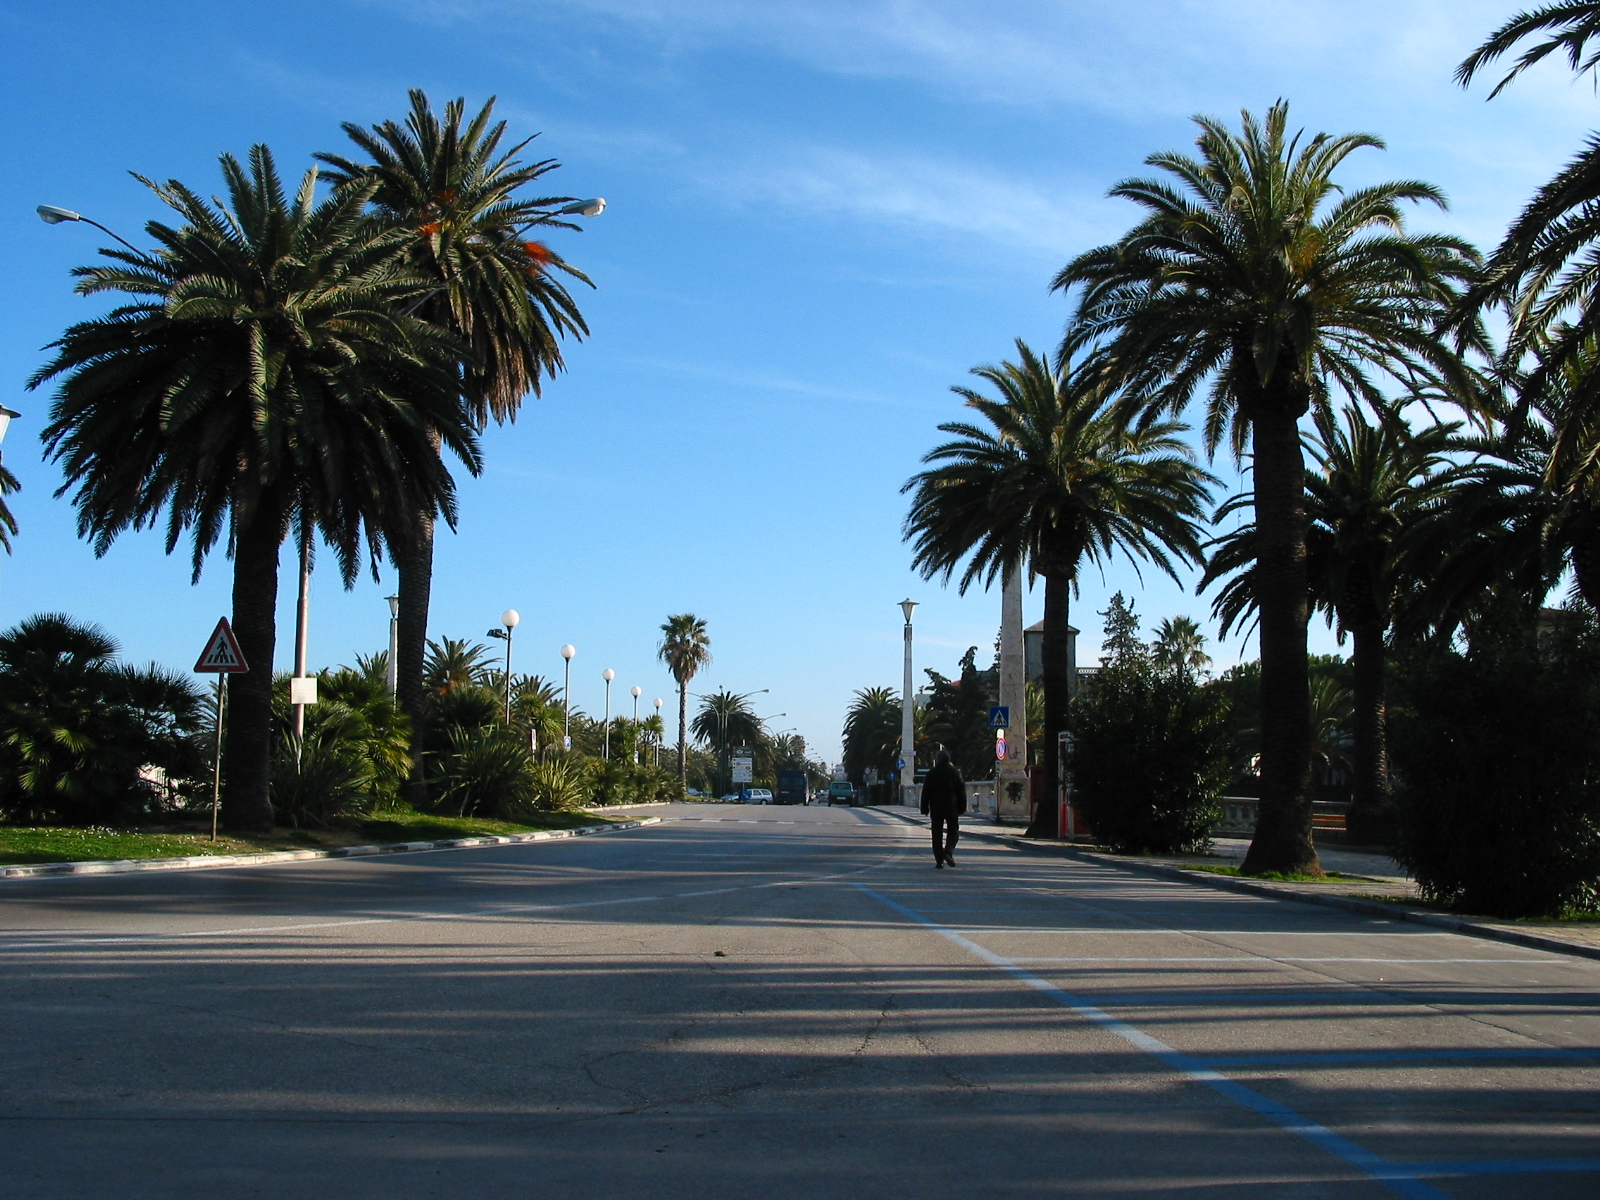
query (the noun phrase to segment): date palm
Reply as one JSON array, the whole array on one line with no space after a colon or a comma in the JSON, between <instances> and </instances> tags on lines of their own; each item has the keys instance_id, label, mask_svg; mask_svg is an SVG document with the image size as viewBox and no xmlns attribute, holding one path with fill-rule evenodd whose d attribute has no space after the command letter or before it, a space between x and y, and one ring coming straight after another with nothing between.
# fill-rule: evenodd
<instances>
[{"instance_id":1,"label":"date palm","mask_svg":"<svg viewBox=\"0 0 1600 1200\"><path fill-rule=\"evenodd\" d=\"M959 422L938 427L954 437L923 456L930 468L912 477L901 490L914 493L903 533L915 546L913 565L926 578L959 576L961 593L977 581L989 587L1008 565L1026 560L1032 572L1045 579L1044 630L1041 652L1045 707L1043 762L1047 796L1054 796L1058 778L1057 735L1066 730L1070 668L1067 646L1069 603L1081 566L1125 555L1132 561L1146 560L1177 579L1175 562L1200 562L1198 522L1203 516L1210 476L1196 464L1178 423L1147 417L1134 419L1107 389L1095 363L1057 371L1019 339L1019 361L975 368L973 373L996 389L998 399L964 387L952 388L986 424ZM1056 805L1040 804L1031 832L1055 837Z\"/></svg>"},{"instance_id":2,"label":"date palm","mask_svg":"<svg viewBox=\"0 0 1600 1200\"><path fill-rule=\"evenodd\" d=\"M1352 642L1352 757L1354 778L1348 828L1361 841L1382 841L1381 822L1389 797L1386 687L1387 639L1400 607L1424 581L1416 573L1418 531L1427 529L1460 476L1449 455L1462 448L1455 423L1412 430L1398 413L1389 413L1377 423L1368 422L1360 410L1348 408L1340 421L1318 412L1316 436L1307 438L1313 466L1306 479L1308 601ZM1248 523L1219 539L1201 587L1231 575L1213 606L1225 632L1258 609L1254 595L1257 534ZM1219 519L1250 504L1248 495L1232 497L1218 512Z\"/></svg>"},{"instance_id":3,"label":"date palm","mask_svg":"<svg viewBox=\"0 0 1600 1200\"><path fill-rule=\"evenodd\" d=\"M746 698L723 689L703 698L701 707L689 728L698 740L713 748L725 765L733 745L755 749L764 739L764 727Z\"/></svg>"},{"instance_id":4,"label":"date palm","mask_svg":"<svg viewBox=\"0 0 1600 1200\"><path fill-rule=\"evenodd\" d=\"M843 754L847 777L856 782L863 782L868 768L878 771L880 779L888 778L900 753L902 707L899 694L891 688L865 688L857 691L847 712L843 730Z\"/></svg>"},{"instance_id":5,"label":"date palm","mask_svg":"<svg viewBox=\"0 0 1600 1200\"><path fill-rule=\"evenodd\" d=\"M462 415L453 370L459 348L433 325L402 313L421 285L395 256L391 239L362 216L371 188L343 188L317 203L315 170L306 174L292 199L285 194L268 148L255 146L247 168L231 156L221 158L227 201L208 203L179 182L146 183L181 219L175 227L152 221L145 229L159 248L147 254L106 250L112 264L77 269L79 293L124 293L129 303L67 330L29 386L59 381L44 440L63 469L79 515L79 530L102 555L120 534L165 521L167 550L190 534L194 572L223 537L233 560L233 627L251 671L233 680L222 815L232 829L270 829L269 775L272 683L279 550L293 517L315 520L353 580L364 543L374 562L385 547L406 537L423 509L453 516L454 488L434 445L443 443L476 471L476 442Z\"/></svg>"},{"instance_id":6,"label":"date palm","mask_svg":"<svg viewBox=\"0 0 1600 1200\"><path fill-rule=\"evenodd\" d=\"M507 145L505 121L493 122L493 98L468 120L462 99L451 101L437 114L424 91L413 89L405 122L387 121L368 128L349 122L341 127L365 159L326 153L317 155L338 181L371 183L371 206L378 220L399 239L399 250L407 267L430 282L414 303L416 314L458 337L468 348L459 376L462 395L475 425L513 420L524 396L562 368L561 338L584 336L588 328L559 274L588 283L588 279L528 233L535 226L576 227L559 212L573 198L524 195L524 190L560 165L551 159L524 162L518 157L532 139ZM423 674L433 563L433 513L424 511L416 538L394 555L399 577L397 692L420 740L425 727ZM424 778L419 769L412 782L412 799L421 801ZM413 750L419 764L423 748L419 742Z\"/></svg>"},{"instance_id":7,"label":"date palm","mask_svg":"<svg viewBox=\"0 0 1600 1200\"><path fill-rule=\"evenodd\" d=\"M710 641L705 620L688 613L669 616L661 628L663 638L658 647L658 659L667 666L677 686L679 695L678 750L678 770L680 787L687 789L688 754L688 684L698 672L711 663Z\"/></svg>"},{"instance_id":8,"label":"date palm","mask_svg":"<svg viewBox=\"0 0 1600 1200\"><path fill-rule=\"evenodd\" d=\"M1151 648L1152 659L1163 668L1192 675L1205 671L1210 666L1211 658L1203 649L1207 640L1196 621L1184 615L1161 621Z\"/></svg>"},{"instance_id":9,"label":"date palm","mask_svg":"<svg viewBox=\"0 0 1600 1200\"><path fill-rule=\"evenodd\" d=\"M20 485L15 476L0 463L0 548L10 553L12 548L10 538L16 535L18 528L14 517L5 501L5 496L20 489Z\"/></svg>"},{"instance_id":10,"label":"date palm","mask_svg":"<svg viewBox=\"0 0 1600 1200\"><path fill-rule=\"evenodd\" d=\"M1310 745L1304 478L1299 420L1339 394L1381 404L1381 381L1440 378L1465 391L1468 382L1456 356L1435 331L1474 271L1476 252L1459 238L1408 233L1400 210L1407 202L1446 203L1436 187L1405 180L1345 190L1333 178L1354 151L1383 144L1368 134L1302 136L1289 134L1287 105L1279 102L1261 119L1245 112L1238 134L1209 118L1199 118L1198 158L1163 152L1146 160L1162 177L1124 180L1110 193L1142 206L1147 216L1117 242L1084 253L1055 276L1055 289L1080 289L1064 352L1098 341L1128 393L1166 411L1179 411L1203 389L1208 397L1205 433L1211 450L1227 439L1238 456L1250 445L1257 551L1254 595L1259 606L1263 725L1261 815L1244 870L1316 873L1320 869L1311 838ZM1481 341L1476 326L1467 326L1467 341Z\"/></svg>"}]
</instances>

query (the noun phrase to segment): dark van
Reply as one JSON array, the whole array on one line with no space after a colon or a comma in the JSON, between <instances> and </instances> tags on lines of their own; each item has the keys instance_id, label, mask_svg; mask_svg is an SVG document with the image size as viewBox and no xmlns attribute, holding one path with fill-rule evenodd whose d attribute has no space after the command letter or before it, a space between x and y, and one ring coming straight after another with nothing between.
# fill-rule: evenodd
<instances>
[{"instance_id":1,"label":"dark van","mask_svg":"<svg viewBox=\"0 0 1600 1200\"><path fill-rule=\"evenodd\" d=\"M807 804L809 796L809 786L805 770L779 770L776 774L777 785L774 798L775 804Z\"/></svg>"}]
</instances>

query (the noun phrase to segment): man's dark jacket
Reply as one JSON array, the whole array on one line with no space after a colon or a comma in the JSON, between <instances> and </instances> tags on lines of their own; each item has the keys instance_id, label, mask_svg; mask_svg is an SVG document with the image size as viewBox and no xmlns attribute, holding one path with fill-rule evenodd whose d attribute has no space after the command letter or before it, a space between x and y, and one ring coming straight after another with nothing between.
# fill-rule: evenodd
<instances>
[{"instance_id":1,"label":"man's dark jacket","mask_svg":"<svg viewBox=\"0 0 1600 1200\"><path fill-rule=\"evenodd\" d=\"M923 814L936 813L940 815L962 814L967 811L965 786L959 772L953 765L947 763L934 766L927 774L922 788L920 808Z\"/></svg>"}]
</instances>

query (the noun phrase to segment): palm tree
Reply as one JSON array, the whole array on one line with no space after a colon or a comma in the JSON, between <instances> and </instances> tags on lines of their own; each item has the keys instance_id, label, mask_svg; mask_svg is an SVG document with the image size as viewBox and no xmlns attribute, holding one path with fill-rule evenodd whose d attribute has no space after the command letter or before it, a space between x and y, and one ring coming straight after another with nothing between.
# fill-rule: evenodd
<instances>
[{"instance_id":1,"label":"palm tree","mask_svg":"<svg viewBox=\"0 0 1600 1200\"><path fill-rule=\"evenodd\" d=\"M954 422L938 428L956 438L931 450L921 461L932 465L902 486L914 494L903 535L915 544L914 566L926 577L950 579L961 565L960 592L981 579L987 588L1009 565L1027 559L1033 573L1045 578L1044 635L1041 651L1045 704L1043 760L1047 796L1054 796L1058 778L1057 739L1066 728L1070 671L1067 653L1069 598L1082 564L1107 561L1118 553L1151 562L1176 579L1174 561L1200 561L1196 521L1202 518L1210 476L1196 465L1176 423L1145 418L1134 420L1103 386L1103 376L1093 364L1056 371L1019 339L1019 362L976 368L973 373L996 388L999 400L965 387L952 388L989 426ZM1055 836L1056 805L1040 804L1030 831L1036 836Z\"/></svg>"},{"instance_id":2,"label":"palm tree","mask_svg":"<svg viewBox=\"0 0 1600 1200\"><path fill-rule=\"evenodd\" d=\"M1194 620L1183 615L1161 621L1152 649L1152 658L1159 665L1169 670L1182 672L1192 675L1205 671L1211 663L1211 658L1203 651L1207 639Z\"/></svg>"},{"instance_id":3,"label":"palm tree","mask_svg":"<svg viewBox=\"0 0 1600 1200\"><path fill-rule=\"evenodd\" d=\"M590 282L527 232L534 226L578 227L561 219L571 197L528 197L523 190L560 165L552 159L522 162L518 157L532 139L506 146L506 122L492 122L492 98L463 126L464 100L457 98L436 114L425 92L413 88L405 124L390 120L367 128L348 122L341 126L366 161L326 153L315 156L342 182L371 182L371 203L380 221L400 238L400 251L408 267L429 280L430 288L413 302L417 315L456 335L468 348L459 378L462 394L476 425L513 420L524 396L562 368L561 337L582 337L588 331L576 304L555 273ZM425 702L423 675L433 556L432 510L423 511L416 538L393 556L399 575L397 696L421 737ZM419 769L412 782L413 799L420 801L426 783Z\"/></svg>"},{"instance_id":4,"label":"palm tree","mask_svg":"<svg viewBox=\"0 0 1600 1200\"><path fill-rule=\"evenodd\" d=\"M899 755L901 731L901 704L899 694L891 688L865 688L857 691L846 716L843 732L843 754L847 777L856 782L863 782L867 768L875 769L881 779L887 779Z\"/></svg>"},{"instance_id":5,"label":"palm tree","mask_svg":"<svg viewBox=\"0 0 1600 1200\"><path fill-rule=\"evenodd\" d=\"M15 476L0 463L0 548L9 554L12 548L10 538L16 535L18 528L16 522L5 501L5 495L20 490L20 485Z\"/></svg>"},{"instance_id":6,"label":"palm tree","mask_svg":"<svg viewBox=\"0 0 1600 1200\"><path fill-rule=\"evenodd\" d=\"M1307 438L1314 466L1306 481L1308 599L1352 642L1352 718L1354 778L1348 828L1361 842L1377 842L1385 836L1380 824L1389 797L1386 688L1387 638L1400 609L1434 573L1422 567L1417 551L1419 536L1426 538L1451 485L1461 478L1448 455L1462 448L1456 424L1436 425L1414 432L1396 412L1373 425L1358 409L1347 408L1340 423L1325 412L1317 413L1317 436ZM1220 538L1200 588L1231 574L1213 606L1225 632L1256 608L1253 590L1257 538L1254 525L1247 524ZM1249 496L1235 496L1219 510L1219 518L1249 504Z\"/></svg>"},{"instance_id":7,"label":"palm tree","mask_svg":"<svg viewBox=\"0 0 1600 1200\"><path fill-rule=\"evenodd\" d=\"M730 748L736 744L756 748L764 737L764 727L745 697L723 689L703 698L701 707L689 728L698 740L716 750L725 772Z\"/></svg>"},{"instance_id":8,"label":"palm tree","mask_svg":"<svg viewBox=\"0 0 1600 1200\"><path fill-rule=\"evenodd\" d=\"M1126 392L1166 411L1179 411L1204 387L1208 394L1206 437L1212 451L1227 437L1237 456L1250 444L1258 557L1253 588L1259 608L1263 719L1261 815L1244 870L1316 873L1320 869L1311 836L1304 469L1298 421L1310 409L1327 407L1334 392L1381 404L1378 381L1439 378L1465 393L1468 381L1457 357L1435 331L1478 261L1474 249L1457 238L1407 233L1400 210L1403 201L1445 204L1437 188L1412 180L1344 190L1333 181L1338 168L1356 149L1383 146L1371 135L1316 136L1305 142L1287 133L1287 105L1280 102L1261 120L1245 112L1239 135L1210 118L1200 118L1199 158L1164 152L1146 160L1169 178L1124 180L1110 193L1142 205L1148 216L1117 242L1079 255L1054 278L1055 289L1082 289L1063 352L1099 341ZM1475 325L1462 336L1481 344Z\"/></svg>"},{"instance_id":9,"label":"palm tree","mask_svg":"<svg viewBox=\"0 0 1600 1200\"><path fill-rule=\"evenodd\" d=\"M424 667L424 686L429 697L440 696L461 688L488 686L491 669L488 659L489 650L484 644L446 637L437 642L429 640L427 657Z\"/></svg>"},{"instance_id":10,"label":"palm tree","mask_svg":"<svg viewBox=\"0 0 1600 1200\"><path fill-rule=\"evenodd\" d=\"M102 555L123 531L151 526L166 512L167 550L191 532L194 572L224 534L234 563L233 626L251 671L235 680L227 740L224 816L231 829L270 829L271 696L279 549L293 517L314 520L342 558L347 583L353 581L364 541L375 565L384 546L409 537L418 511L454 512L453 484L434 447L441 442L477 471L476 439L463 420L454 375L458 346L433 326L401 311L421 286L395 257L391 238L362 217L371 186L340 189L318 204L315 172L307 172L292 200L286 197L269 150L255 146L247 169L230 155L221 158L228 200L210 205L179 182L146 183L183 221L177 228L151 221L146 231L160 248L147 254L105 250L113 265L78 268L80 294L125 293L132 302L67 330L29 386L60 380L45 439L79 511L79 529Z\"/></svg>"},{"instance_id":11,"label":"palm tree","mask_svg":"<svg viewBox=\"0 0 1600 1200\"><path fill-rule=\"evenodd\" d=\"M696 674L711 662L710 642L705 621L688 612L669 616L661 628L663 638L658 647L658 657L668 668L678 687L679 703L678 773L681 788L687 789L687 749L688 743L687 686Z\"/></svg>"}]
</instances>

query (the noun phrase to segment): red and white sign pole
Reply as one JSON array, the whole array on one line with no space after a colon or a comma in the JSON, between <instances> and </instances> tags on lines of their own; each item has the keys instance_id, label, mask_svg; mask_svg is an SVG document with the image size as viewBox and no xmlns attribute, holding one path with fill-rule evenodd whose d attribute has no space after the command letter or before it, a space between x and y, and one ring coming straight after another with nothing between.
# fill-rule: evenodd
<instances>
[{"instance_id":1,"label":"red and white sign pole","mask_svg":"<svg viewBox=\"0 0 1600 1200\"><path fill-rule=\"evenodd\" d=\"M249 669L226 617L220 619L193 669L198 673L213 673L217 675L216 711L211 840L216 841L220 800L220 770L222 758L223 732L227 690L226 681L231 673L246 673Z\"/></svg>"}]
</instances>

